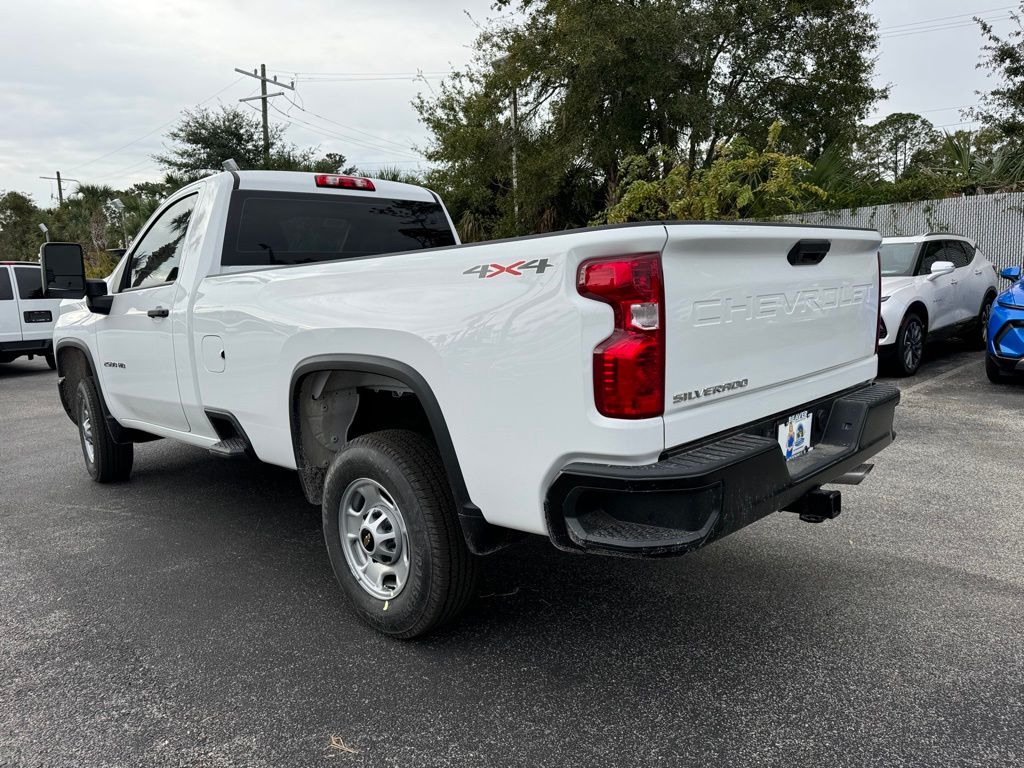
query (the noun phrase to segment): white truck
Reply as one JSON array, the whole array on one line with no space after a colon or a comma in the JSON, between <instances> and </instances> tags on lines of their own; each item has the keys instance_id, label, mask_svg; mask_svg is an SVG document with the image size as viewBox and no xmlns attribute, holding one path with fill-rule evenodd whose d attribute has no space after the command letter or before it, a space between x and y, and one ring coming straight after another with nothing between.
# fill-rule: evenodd
<instances>
[{"instance_id":1,"label":"white truck","mask_svg":"<svg viewBox=\"0 0 1024 768\"><path fill-rule=\"evenodd\" d=\"M857 483L871 467L863 462L890 443L898 389L876 382L880 236L873 231L742 224L660 223L605 227L462 246L438 196L420 187L350 176L251 171L219 173L170 195L106 281L85 281L79 245L44 244L41 257L47 295L66 298L55 333L60 399L79 432L87 470L97 482L124 481L131 472L134 443L164 437L297 470L306 499L321 506L326 547L337 579L361 618L393 637L417 637L458 614L472 594L479 558L529 534L544 535L563 551L657 557L690 552L780 509L816 523L839 514L839 491L821 489L824 483Z\"/></svg>"},{"instance_id":2,"label":"white truck","mask_svg":"<svg viewBox=\"0 0 1024 768\"><path fill-rule=\"evenodd\" d=\"M51 368L55 368L52 339L54 326L59 313L60 300L44 298L42 289L39 265L32 262L12 261L0 262L0 364L9 363L20 357L43 356Z\"/></svg>"}]
</instances>

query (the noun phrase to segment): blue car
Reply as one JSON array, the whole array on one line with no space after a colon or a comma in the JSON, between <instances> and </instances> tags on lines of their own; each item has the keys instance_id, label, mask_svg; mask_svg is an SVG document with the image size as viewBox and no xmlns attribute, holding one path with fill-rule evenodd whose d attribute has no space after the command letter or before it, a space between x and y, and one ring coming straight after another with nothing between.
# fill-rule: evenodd
<instances>
[{"instance_id":1,"label":"blue car","mask_svg":"<svg viewBox=\"0 0 1024 768\"><path fill-rule=\"evenodd\" d=\"M1013 282L1009 289L998 296L992 307L988 325L987 340L986 371L989 379L994 383L1001 383L1009 376L1024 377L1024 280L1021 279L1022 271L1019 266L1003 269L1000 276Z\"/></svg>"}]
</instances>

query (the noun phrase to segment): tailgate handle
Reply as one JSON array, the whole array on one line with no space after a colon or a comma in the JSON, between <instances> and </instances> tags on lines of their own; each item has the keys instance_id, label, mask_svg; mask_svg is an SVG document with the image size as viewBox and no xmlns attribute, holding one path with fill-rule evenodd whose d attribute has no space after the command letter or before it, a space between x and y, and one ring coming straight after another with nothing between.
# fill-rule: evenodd
<instances>
[{"instance_id":1,"label":"tailgate handle","mask_svg":"<svg viewBox=\"0 0 1024 768\"><path fill-rule=\"evenodd\" d=\"M794 245L790 250L788 254L788 259L789 263L795 266L815 265L820 263L825 257L830 250L831 242L828 240L801 240Z\"/></svg>"}]
</instances>

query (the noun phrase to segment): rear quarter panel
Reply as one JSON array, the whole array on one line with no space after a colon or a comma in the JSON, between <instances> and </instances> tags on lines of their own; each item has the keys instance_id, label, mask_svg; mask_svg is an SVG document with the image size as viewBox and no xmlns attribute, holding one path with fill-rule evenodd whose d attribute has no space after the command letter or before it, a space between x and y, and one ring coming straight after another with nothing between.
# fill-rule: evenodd
<instances>
[{"instance_id":1,"label":"rear quarter panel","mask_svg":"<svg viewBox=\"0 0 1024 768\"><path fill-rule=\"evenodd\" d=\"M544 534L543 494L560 467L573 459L638 464L655 461L665 444L662 418L626 422L600 417L593 405L592 349L613 330L610 307L578 296L575 287L576 266L585 258L661 250L665 242L665 227L656 225L573 233L354 260L213 276L200 283L193 308L193 349L209 334L223 338L227 368L220 374L196 365L203 405L231 411L240 420L261 460L288 467L295 467L288 416L290 386L294 370L306 359L330 353L369 355L399 361L414 368L428 382L444 414L471 498L493 524ZM471 268L543 259L550 265L542 272L524 269L519 276L488 267L489 278Z\"/></svg>"}]
</instances>

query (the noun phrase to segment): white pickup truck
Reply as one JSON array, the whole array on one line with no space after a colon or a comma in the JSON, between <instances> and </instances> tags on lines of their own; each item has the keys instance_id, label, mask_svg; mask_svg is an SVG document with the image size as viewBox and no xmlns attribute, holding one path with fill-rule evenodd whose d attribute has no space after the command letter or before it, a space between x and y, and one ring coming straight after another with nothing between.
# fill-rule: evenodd
<instances>
[{"instance_id":1,"label":"white pickup truck","mask_svg":"<svg viewBox=\"0 0 1024 768\"><path fill-rule=\"evenodd\" d=\"M100 483L128 479L135 443L164 437L297 470L307 500L322 506L326 548L338 580L360 616L386 634L415 637L456 616L472 595L478 559L527 534L541 534L565 551L660 557L690 552L780 509L817 522L839 514L839 493L821 484L859 482L870 467L864 460L890 444L898 389L876 382L880 235L864 230L698 223L613 226L462 246L438 196L420 187L348 176L253 171L219 173L174 193L161 205L107 281L85 281L77 244L44 244L41 256L47 294L65 298L55 335L61 403L79 430L87 470Z\"/></svg>"},{"instance_id":2,"label":"white pickup truck","mask_svg":"<svg viewBox=\"0 0 1024 768\"><path fill-rule=\"evenodd\" d=\"M60 300L43 298L39 265L32 262L0 261L0 363L8 363L20 357L28 356L30 360L36 355L44 357L51 368L55 368L52 339L53 328L59 313Z\"/></svg>"}]
</instances>

